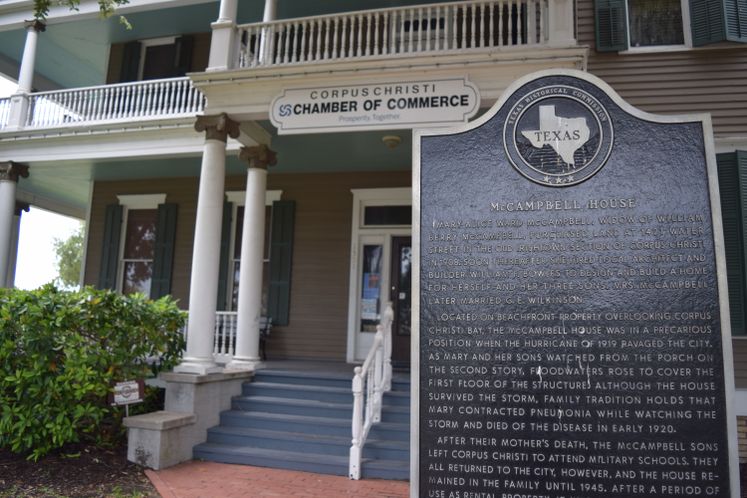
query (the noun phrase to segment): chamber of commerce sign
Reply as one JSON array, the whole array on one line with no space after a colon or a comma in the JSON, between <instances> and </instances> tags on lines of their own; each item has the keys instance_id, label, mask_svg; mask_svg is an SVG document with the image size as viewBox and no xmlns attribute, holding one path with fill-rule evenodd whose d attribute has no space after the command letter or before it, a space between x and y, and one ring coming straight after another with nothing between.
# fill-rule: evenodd
<instances>
[{"instance_id":1,"label":"chamber of commerce sign","mask_svg":"<svg viewBox=\"0 0 747 498\"><path fill-rule=\"evenodd\" d=\"M479 90L464 78L438 80L381 83L327 87L287 89L272 102L270 117L279 134L290 134L387 129L404 129L408 128L450 126L465 122L479 110Z\"/></svg>"}]
</instances>

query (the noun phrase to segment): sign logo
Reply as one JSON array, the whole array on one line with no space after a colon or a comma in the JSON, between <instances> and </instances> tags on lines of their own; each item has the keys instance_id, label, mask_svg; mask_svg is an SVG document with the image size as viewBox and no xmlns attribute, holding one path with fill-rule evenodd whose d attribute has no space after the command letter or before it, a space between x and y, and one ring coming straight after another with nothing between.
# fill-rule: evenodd
<instances>
[{"instance_id":1,"label":"sign logo","mask_svg":"<svg viewBox=\"0 0 747 498\"><path fill-rule=\"evenodd\" d=\"M287 89L271 103L270 118L280 134L360 131L382 129L386 130L446 126L464 123L476 113L479 108L480 96L478 88L464 78L439 80L413 81L350 85L330 87Z\"/></svg>"},{"instance_id":2,"label":"sign logo","mask_svg":"<svg viewBox=\"0 0 747 498\"><path fill-rule=\"evenodd\" d=\"M536 183L556 187L570 186L583 182L598 172L605 164L611 151L613 140L613 128L608 112L595 97L581 89L564 85L554 85L536 89L520 98L511 109L504 127L503 138L508 159L518 172Z\"/></svg>"}]
</instances>

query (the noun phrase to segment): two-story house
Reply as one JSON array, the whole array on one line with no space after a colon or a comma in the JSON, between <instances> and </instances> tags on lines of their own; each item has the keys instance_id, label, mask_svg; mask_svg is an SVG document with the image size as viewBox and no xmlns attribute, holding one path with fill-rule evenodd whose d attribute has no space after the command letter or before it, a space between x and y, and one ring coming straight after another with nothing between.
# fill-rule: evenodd
<instances>
[{"instance_id":1,"label":"two-story house","mask_svg":"<svg viewBox=\"0 0 747 498\"><path fill-rule=\"evenodd\" d=\"M578 69L600 76L633 105L653 113L709 112L712 116L718 156L727 245L738 414L747 417L747 342L745 338L747 169L747 0L468 0L456 2L377 0L306 2L290 0L133 0L118 10L133 28L129 29L116 17L99 20L96 1L82 0L78 11L54 6L45 22L33 21L31 0L0 1L0 72L18 79L18 93L0 101L0 281L7 282L7 266L13 259L12 235L22 202L87 220L83 283L122 291L174 296L189 313L187 351L177 372L205 377L227 365L249 371L260 362L260 317L272 317L272 332L266 339L267 356L273 359L308 359L355 363L366 359L387 302L394 302L392 362L405 367L410 357L411 128L434 126L433 120L408 121L407 109L419 106L456 107L461 122L491 106L514 79L542 69ZM364 92L381 98L366 122L345 117ZM418 101L418 95L452 84L465 99ZM435 125L455 119L436 117Z\"/></svg>"}]
</instances>

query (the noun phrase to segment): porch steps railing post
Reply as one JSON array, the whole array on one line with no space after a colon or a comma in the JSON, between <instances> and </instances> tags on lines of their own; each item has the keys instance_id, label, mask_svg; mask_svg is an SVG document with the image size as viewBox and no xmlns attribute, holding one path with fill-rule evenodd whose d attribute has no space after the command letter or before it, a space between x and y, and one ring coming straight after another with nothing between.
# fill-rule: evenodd
<instances>
[{"instance_id":1,"label":"porch steps railing post","mask_svg":"<svg viewBox=\"0 0 747 498\"><path fill-rule=\"evenodd\" d=\"M380 422L384 392L391 390L391 345L387 347L387 342L391 343L391 332L393 315L392 304L387 302L371 348L362 366L355 368L352 383L353 401L352 428L352 436L350 452L349 477L356 480L361 478L361 460L364 445L372 424Z\"/></svg>"}]
</instances>

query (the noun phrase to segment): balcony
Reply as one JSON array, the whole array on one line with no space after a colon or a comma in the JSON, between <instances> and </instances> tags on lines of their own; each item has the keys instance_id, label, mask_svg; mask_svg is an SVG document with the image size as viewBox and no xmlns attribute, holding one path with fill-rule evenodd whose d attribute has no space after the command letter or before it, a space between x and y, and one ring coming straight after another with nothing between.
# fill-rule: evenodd
<instances>
[{"instance_id":1,"label":"balcony","mask_svg":"<svg viewBox=\"0 0 747 498\"><path fill-rule=\"evenodd\" d=\"M231 36L213 36L213 45L224 43L231 48L223 51L225 65L187 77L144 81L35 93L0 99L0 141L20 136L40 136L52 130L59 137L86 131L156 126L163 120L185 122L200 112L216 113L226 112L240 120L267 119L270 104L283 88L307 86L313 77L315 85L368 83L373 78L411 79L416 72L437 77L467 77L480 88L484 105L496 99L510 82L522 74L550 67L584 67L587 49L575 43L573 0L473 0L362 11L214 28L230 30Z\"/></svg>"},{"instance_id":2,"label":"balcony","mask_svg":"<svg viewBox=\"0 0 747 498\"><path fill-rule=\"evenodd\" d=\"M495 0L448 3L409 7L383 9L242 25L238 26L237 68L254 68L382 58L407 57L418 55L449 54L546 45L552 43L548 0Z\"/></svg>"},{"instance_id":3,"label":"balcony","mask_svg":"<svg viewBox=\"0 0 747 498\"><path fill-rule=\"evenodd\" d=\"M205 97L193 87L190 80L185 77L160 80L155 80L44 92L33 93L27 96L27 102L13 104L14 97L0 99L0 130L6 131L11 125L12 105L21 105L23 109L20 113L19 123L15 124L15 128L32 129L43 129L102 124L111 124L191 117L205 108Z\"/></svg>"}]
</instances>

